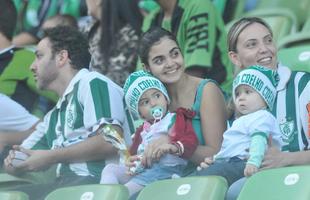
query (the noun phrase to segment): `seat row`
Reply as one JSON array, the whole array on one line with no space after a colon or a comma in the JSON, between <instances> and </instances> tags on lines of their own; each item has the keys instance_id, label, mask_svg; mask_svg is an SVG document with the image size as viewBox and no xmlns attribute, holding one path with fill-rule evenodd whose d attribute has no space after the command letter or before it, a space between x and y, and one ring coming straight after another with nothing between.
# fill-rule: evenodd
<instances>
[{"instance_id":1,"label":"seat row","mask_svg":"<svg viewBox=\"0 0 310 200\"><path fill-rule=\"evenodd\" d=\"M310 165L305 166L301 166L280 168L261 171L257 173L248 179L237 200L259 200L263 199L268 200L292 200L290 199L306 200L310 200ZM137 198L137 200L167 200L224 200L227 189L227 183L224 178L217 176L209 176L207 177L188 177L157 181L145 187L140 193ZM127 200L129 197L128 191L124 185L101 185L97 184L95 185L89 185L75 186L57 189L49 194L45 200L60 200L58 199L75 200ZM0 194L0 200L28 200L28 196L24 193L16 191L2 191Z\"/></svg>"}]
</instances>

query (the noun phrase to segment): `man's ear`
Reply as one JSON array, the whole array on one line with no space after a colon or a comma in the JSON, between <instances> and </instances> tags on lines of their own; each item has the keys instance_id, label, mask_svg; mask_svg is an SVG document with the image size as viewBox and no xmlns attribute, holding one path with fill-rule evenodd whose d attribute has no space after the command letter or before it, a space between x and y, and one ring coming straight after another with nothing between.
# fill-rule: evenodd
<instances>
[{"instance_id":1,"label":"man's ear","mask_svg":"<svg viewBox=\"0 0 310 200\"><path fill-rule=\"evenodd\" d=\"M58 63L62 66L69 61L69 55L67 50L62 50L58 52L57 55L56 59Z\"/></svg>"}]
</instances>

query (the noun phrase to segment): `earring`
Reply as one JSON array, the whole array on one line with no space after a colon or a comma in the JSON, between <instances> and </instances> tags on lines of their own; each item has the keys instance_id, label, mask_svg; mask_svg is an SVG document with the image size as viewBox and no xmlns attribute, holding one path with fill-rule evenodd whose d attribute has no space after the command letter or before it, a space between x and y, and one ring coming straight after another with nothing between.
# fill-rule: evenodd
<instances>
[{"instance_id":1,"label":"earring","mask_svg":"<svg viewBox=\"0 0 310 200\"><path fill-rule=\"evenodd\" d=\"M144 69L145 72L150 73L152 72L148 69Z\"/></svg>"}]
</instances>

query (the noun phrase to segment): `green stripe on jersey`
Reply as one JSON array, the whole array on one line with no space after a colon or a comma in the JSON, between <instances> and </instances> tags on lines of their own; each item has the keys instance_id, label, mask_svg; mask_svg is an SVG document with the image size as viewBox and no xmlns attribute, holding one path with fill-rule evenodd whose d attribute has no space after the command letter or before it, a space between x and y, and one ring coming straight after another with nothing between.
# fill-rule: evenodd
<instances>
[{"instance_id":1,"label":"green stripe on jersey","mask_svg":"<svg viewBox=\"0 0 310 200\"><path fill-rule=\"evenodd\" d=\"M50 121L48 129L46 133L31 149L37 150L35 149L41 149L39 150L45 149L47 150L52 148L53 142L56 138L56 133L55 133L57 121L58 121L58 110L54 109L52 112L50 117Z\"/></svg>"},{"instance_id":2,"label":"green stripe on jersey","mask_svg":"<svg viewBox=\"0 0 310 200\"><path fill-rule=\"evenodd\" d=\"M107 83L101 79L95 78L90 83L91 91L93 98L96 114L97 119L99 119L103 117L103 116L107 118L111 117L110 99L109 95L109 91ZM103 99L105 100L103 101L99 101Z\"/></svg>"},{"instance_id":3,"label":"green stripe on jersey","mask_svg":"<svg viewBox=\"0 0 310 200\"><path fill-rule=\"evenodd\" d=\"M292 121L292 122L294 125L294 133L292 141L289 142L289 145L288 150L291 152L299 151L298 132L296 121L296 101L295 103L296 98L291 98L294 97L295 97L295 80L296 74L297 73L293 72L292 73L289 83L288 81L286 92L287 92L286 97L286 105L286 120L288 121Z\"/></svg>"},{"instance_id":4,"label":"green stripe on jersey","mask_svg":"<svg viewBox=\"0 0 310 200\"><path fill-rule=\"evenodd\" d=\"M298 89L299 93L298 96L300 96L300 95L303 91L308 83L309 83L310 79L310 73L299 72L296 74L302 73L303 73L303 74L299 81L298 85Z\"/></svg>"},{"instance_id":5,"label":"green stripe on jersey","mask_svg":"<svg viewBox=\"0 0 310 200\"><path fill-rule=\"evenodd\" d=\"M78 99L79 88L79 84L75 84L74 87L73 91L73 95L71 101L72 104L75 105L74 109L76 114L73 126L73 129L77 129L83 126L84 126L84 118L83 120L84 115L84 111L82 106Z\"/></svg>"}]
</instances>

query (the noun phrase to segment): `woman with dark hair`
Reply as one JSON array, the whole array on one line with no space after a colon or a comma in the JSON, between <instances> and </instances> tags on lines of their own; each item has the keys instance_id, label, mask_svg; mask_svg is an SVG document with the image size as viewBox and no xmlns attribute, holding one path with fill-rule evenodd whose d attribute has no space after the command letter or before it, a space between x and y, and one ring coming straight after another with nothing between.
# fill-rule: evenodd
<instances>
[{"instance_id":1,"label":"woman with dark hair","mask_svg":"<svg viewBox=\"0 0 310 200\"><path fill-rule=\"evenodd\" d=\"M137 59L137 49L143 17L138 7L139 0L86 0L89 15L91 15L96 21L90 29L88 34L90 46L90 51L92 55L92 59L90 68L107 76L117 83L122 86L129 74L135 70Z\"/></svg>"},{"instance_id":2,"label":"woman with dark hair","mask_svg":"<svg viewBox=\"0 0 310 200\"><path fill-rule=\"evenodd\" d=\"M183 55L174 35L170 32L158 27L154 27L142 35L139 50L139 54L141 61L144 65L144 69L163 82L167 89L171 101L168 107L170 112L174 112L181 107L194 110L195 114L192 123L194 130L199 142L198 146L189 160L195 164L199 164L207 156L212 156L218 152L221 146L223 133L226 128L226 112L223 94L216 82L210 79L203 79L185 73L185 63ZM149 144L145 151L142 161L144 165L149 166L158 159L156 156L160 146L168 142L167 139L162 138ZM186 175L186 171L183 175Z\"/></svg>"}]
</instances>

